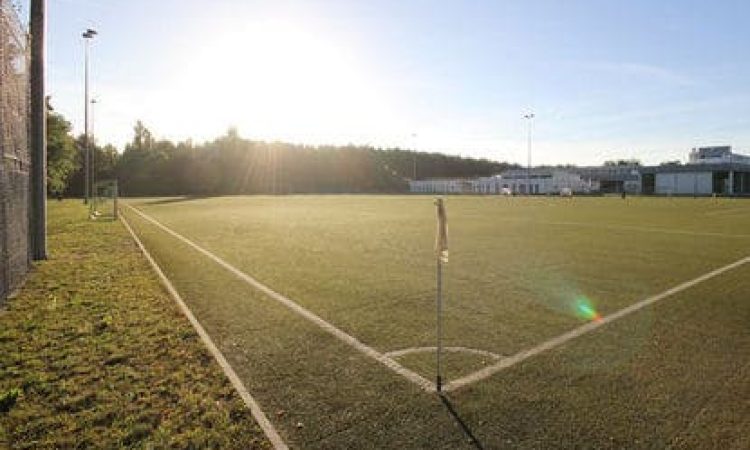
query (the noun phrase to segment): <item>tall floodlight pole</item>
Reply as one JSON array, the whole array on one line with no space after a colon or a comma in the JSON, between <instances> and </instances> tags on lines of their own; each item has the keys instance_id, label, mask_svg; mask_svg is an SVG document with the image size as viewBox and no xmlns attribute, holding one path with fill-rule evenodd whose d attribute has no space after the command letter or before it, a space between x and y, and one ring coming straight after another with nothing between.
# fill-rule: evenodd
<instances>
[{"instance_id":1,"label":"tall floodlight pole","mask_svg":"<svg viewBox=\"0 0 750 450\"><path fill-rule=\"evenodd\" d=\"M88 203L90 195L90 174L91 169L89 135L89 54L90 41L98 34L95 30L89 28L81 34L85 41L84 82L84 98L85 103L84 116L84 125L85 165L84 172L85 184L84 203Z\"/></svg>"},{"instance_id":2,"label":"tall floodlight pole","mask_svg":"<svg viewBox=\"0 0 750 450\"><path fill-rule=\"evenodd\" d=\"M96 167L96 150L95 123L95 106L98 102L98 99L92 98L90 101L90 125L89 129L90 133L90 139L93 143L94 147L91 152L91 158L90 156L91 164L91 190L92 198L95 194L96 184L96 176L97 172Z\"/></svg>"},{"instance_id":3,"label":"tall floodlight pole","mask_svg":"<svg viewBox=\"0 0 750 450\"><path fill-rule=\"evenodd\" d=\"M531 176L532 152L532 122L535 117L535 113L530 113L523 116L523 117L527 122L527 187L527 194L530 195L531 193L531 186L530 182Z\"/></svg>"},{"instance_id":4,"label":"tall floodlight pole","mask_svg":"<svg viewBox=\"0 0 750 450\"><path fill-rule=\"evenodd\" d=\"M30 31L31 39L30 84L30 126L29 131L31 151L31 175L30 185L31 209L29 217L31 248L30 256L34 260L42 260L47 258L46 233L46 167L47 163L46 152L46 120L47 106L45 94L45 42L46 20L46 0L32 0L30 4Z\"/></svg>"}]
</instances>

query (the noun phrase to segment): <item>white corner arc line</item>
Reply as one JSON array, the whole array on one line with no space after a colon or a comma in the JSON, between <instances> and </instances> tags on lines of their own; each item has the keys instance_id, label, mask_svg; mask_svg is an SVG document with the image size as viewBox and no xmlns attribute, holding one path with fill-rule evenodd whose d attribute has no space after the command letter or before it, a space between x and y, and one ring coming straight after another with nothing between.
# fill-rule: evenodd
<instances>
[{"instance_id":1,"label":"white corner arc line","mask_svg":"<svg viewBox=\"0 0 750 450\"><path fill-rule=\"evenodd\" d=\"M131 205L125 205L147 221L186 244L210 259L248 284L305 318L333 336L346 343L367 356L379 362L388 368L412 382L426 392L436 392L436 385L427 379L403 366L393 359L381 353L326 321L314 313L268 287L249 275L230 264L211 252L205 249L159 222Z\"/></svg>"},{"instance_id":2,"label":"white corner arc line","mask_svg":"<svg viewBox=\"0 0 750 450\"><path fill-rule=\"evenodd\" d=\"M274 448L278 450L288 450L287 446L273 425L262 410L257 402L251 395L227 360L195 317L174 287L140 240L123 215L120 215L120 219L151 266L168 292L199 335L204 344L215 359L242 399Z\"/></svg>"},{"instance_id":3,"label":"white corner arc line","mask_svg":"<svg viewBox=\"0 0 750 450\"><path fill-rule=\"evenodd\" d=\"M590 322L542 343L534 347L520 352L516 354L461 378L449 382L442 390L446 391L453 391L489 377L503 370L534 356L562 345L571 340L593 331L609 323L624 317L643 308L708 280L750 262L750 256L739 260L671 288L663 292L633 304L605 317L597 322Z\"/></svg>"},{"instance_id":4,"label":"white corner arc line","mask_svg":"<svg viewBox=\"0 0 750 450\"><path fill-rule=\"evenodd\" d=\"M497 360L503 358L503 356L490 351L458 346L443 347L443 351L450 353L466 353L475 355L488 357ZM396 358L410 354L417 353L437 352L437 346L424 346L422 347L411 347L388 352L384 355L391 357Z\"/></svg>"}]
</instances>

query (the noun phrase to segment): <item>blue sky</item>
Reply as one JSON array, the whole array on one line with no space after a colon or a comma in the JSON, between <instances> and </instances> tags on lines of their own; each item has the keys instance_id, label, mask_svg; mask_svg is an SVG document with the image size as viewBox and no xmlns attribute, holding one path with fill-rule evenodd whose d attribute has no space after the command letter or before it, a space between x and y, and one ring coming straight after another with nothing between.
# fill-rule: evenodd
<instances>
[{"instance_id":1,"label":"blue sky","mask_svg":"<svg viewBox=\"0 0 750 450\"><path fill-rule=\"evenodd\" d=\"M232 125L248 138L314 143L391 145L516 162L526 162L526 127L521 115L534 111L533 163L596 164L611 158L638 158L649 164L685 157L691 146L729 144L750 153L750 61L746 55L750 42L750 2L743 0L578 1L316 0L205 0L49 0L48 86L56 109L68 116L79 132L83 127L83 29L94 26L100 33L92 47L92 91L99 100L94 113L94 130L99 140L122 146L130 138L134 121L141 118L158 137L201 141L221 135Z\"/></svg>"}]
</instances>

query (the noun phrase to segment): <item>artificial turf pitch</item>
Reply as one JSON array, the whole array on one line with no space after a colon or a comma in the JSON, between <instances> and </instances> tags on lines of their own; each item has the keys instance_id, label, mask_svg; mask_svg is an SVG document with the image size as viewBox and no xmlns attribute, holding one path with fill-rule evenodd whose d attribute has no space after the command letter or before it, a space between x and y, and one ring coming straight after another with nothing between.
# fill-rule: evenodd
<instances>
[{"instance_id":1,"label":"artificial turf pitch","mask_svg":"<svg viewBox=\"0 0 750 450\"><path fill-rule=\"evenodd\" d=\"M454 447L628 446L747 447L750 421L749 386L750 264L745 264L480 381L450 392L443 402L252 287L200 253L126 207L124 215L289 445L303 447ZM445 269L445 345L491 352L503 359L583 325L598 315L605 317L627 306L750 255L750 202L740 200L656 198L546 198L450 197L446 200L449 222L450 261ZM435 214L431 198L422 196L293 196L139 199L127 203L380 352L432 346L435 342L434 286L435 282ZM463 352L447 353L445 379L455 380L496 362L491 357ZM415 352L394 359L428 379L434 379L434 354Z\"/></svg>"}]
</instances>

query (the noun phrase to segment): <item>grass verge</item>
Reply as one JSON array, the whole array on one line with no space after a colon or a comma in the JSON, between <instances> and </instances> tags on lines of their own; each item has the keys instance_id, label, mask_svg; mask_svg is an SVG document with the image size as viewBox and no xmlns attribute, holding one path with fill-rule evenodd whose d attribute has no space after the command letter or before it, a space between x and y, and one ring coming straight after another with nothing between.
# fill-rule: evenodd
<instances>
[{"instance_id":1,"label":"grass verge","mask_svg":"<svg viewBox=\"0 0 750 450\"><path fill-rule=\"evenodd\" d=\"M117 222L87 222L84 208L75 201L50 204L49 218L50 259L37 265L22 291L0 311L0 447L33 448L105 447L250 448L270 447L260 429L194 331L162 288L125 229Z\"/></svg>"}]
</instances>

